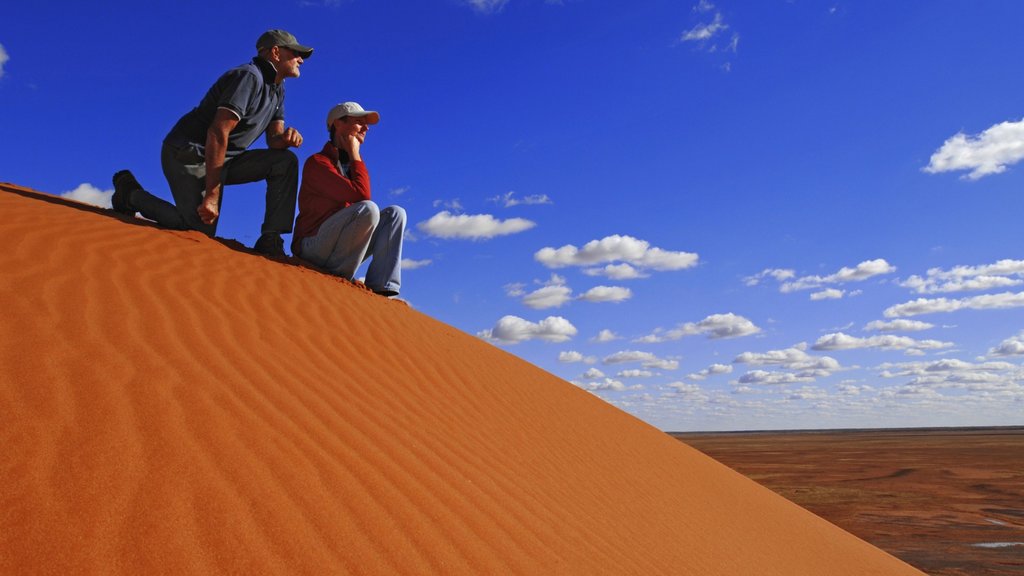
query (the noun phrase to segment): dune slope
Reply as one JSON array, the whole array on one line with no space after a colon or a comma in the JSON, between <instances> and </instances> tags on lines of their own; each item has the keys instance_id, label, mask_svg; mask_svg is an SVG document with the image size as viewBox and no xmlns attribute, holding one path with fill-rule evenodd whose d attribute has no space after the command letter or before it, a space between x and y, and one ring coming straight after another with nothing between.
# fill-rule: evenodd
<instances>
[{"instance_id":1,"label":"dune slope","mask_svg":"<svg viewBox=\"0 0 1024 576\"><path fill-rule=\"evenodd\" d=\"M900 575L921 573L588 393L453 327L310 269L266 259L197 233L168 231L12 185L0 185L0 228L7 243L0 257L0 573L182 574L187 573L430 574Z\"/></svg>"}]
</instances>

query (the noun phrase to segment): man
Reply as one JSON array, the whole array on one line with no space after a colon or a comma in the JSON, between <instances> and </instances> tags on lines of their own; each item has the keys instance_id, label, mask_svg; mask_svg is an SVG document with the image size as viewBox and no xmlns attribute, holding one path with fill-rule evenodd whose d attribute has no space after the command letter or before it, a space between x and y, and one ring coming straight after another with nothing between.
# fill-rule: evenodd
<instances>
[{"instance_id":1,"label":"man","mask_svg":"<svg viewBox=\"0 0 1024 576\"><path fill-rule=\"evenodd\" d=\"M327 126L330 138L321 151L311 156L304 164L302 182L298 197L299 211L291 247L293 254L350 281L362 262L368 257L372 258L365 279L366 286L378 294L393 298L400 292L402 243L406 222L405 210L394 205L381 210L372 200L369 174L361 156L361 147L365 140L369 126L379 122L379 113L365 110L354 101L335 105L327 114Z\"/></svg>"},{"instance_id":2,"label":"man","mask_svg":"<svg viewBox=\"0 0 1024 576\"><path fill-rule=\"evenodd\" d=\"M138 212L165 227L182 230L199 230L211 236L215 234L224 185L267 180L266 209L260 237L253 247L260 253L272 256L284 256L282 234L292 230L298 180L298 159L288 148L301 146L302 136L293 128L284 128L284 79L299 77L301 65L314 49L299 44L294 36L282 30L268 30L256 42L257 56L250 62L229 70L218 79L195 108L180 118L163 141L161 164L174 200L172 204L144 190L129 170L122 170L114 175L113 210L131 216ZM261 134L265 134L268 149L246 150Z\"/></svg>"}]
</instances>

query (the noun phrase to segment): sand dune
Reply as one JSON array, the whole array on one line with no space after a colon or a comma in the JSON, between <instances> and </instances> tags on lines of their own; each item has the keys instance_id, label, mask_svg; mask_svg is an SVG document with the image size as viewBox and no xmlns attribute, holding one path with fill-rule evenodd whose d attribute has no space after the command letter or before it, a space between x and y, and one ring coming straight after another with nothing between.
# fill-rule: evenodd
<instances>
[{"instance_id":1,"label":"sand dune","mask_svg":"<svg viewBox=\"0 0 1024 576\"><path fill-rule=\"evenodd\" d=\"M597 398L470 335L314 270L262 258L241 247L190 232L174 232L12 185L0 185L3 247L0 258L0 574L142 574L617 574L849 576L922 574L901 562Z\"/></svg>"}]
</instances>

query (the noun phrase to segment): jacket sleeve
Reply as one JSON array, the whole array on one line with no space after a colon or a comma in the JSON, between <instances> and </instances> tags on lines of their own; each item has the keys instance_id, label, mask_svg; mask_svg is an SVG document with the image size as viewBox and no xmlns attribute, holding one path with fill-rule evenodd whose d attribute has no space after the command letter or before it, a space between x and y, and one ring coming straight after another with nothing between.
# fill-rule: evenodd
<instances>
[{"instance_id":1,"label":"jacket sleeve","mask_svg":"<svg viewBox=\"0 0 1024 576\"><path fill-rule=\"evenodd\" d=\"M364 163L360 161L353 161L350 165L350 179L342 175L334 164L327 156L318 153L311 156L306 162L303 169L303 191L313 195L328 198L336 202L348 204L371 199L371 193L369 175Z\"/></svg>"}]
</instances>

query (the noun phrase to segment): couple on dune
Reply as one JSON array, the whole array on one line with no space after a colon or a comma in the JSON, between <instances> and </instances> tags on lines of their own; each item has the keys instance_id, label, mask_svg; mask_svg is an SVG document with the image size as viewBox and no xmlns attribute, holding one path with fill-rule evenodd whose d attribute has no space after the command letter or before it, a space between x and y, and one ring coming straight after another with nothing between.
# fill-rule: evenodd
<instances>
[{"instance_id":1,"label":"couple on dune","mask_svg":"<svg viewBox=\"0 0 1024 576\"><path fill-rule=\"evenodd\" d=\"M254 250L272 257L285 257L282 235L293 231L292 254L350 281L364 260L372 259L365 277L365 285L376 293L393 299L400 292L402 243L406 221L405 211L397 205L381 209L371 200L370 176L359 152L370 126L380 121L378 112L367 111L353 101L332 106L325 121L330 138L321 151L310 156L303 165L301 189L299 185L298 157L289 149L302 145L302 135L284 122L284 79L300 76L300 67L314 49L300 44L292 34L282 30L270 30L258 37L254 59L224 73L207 92L198 105L179 119L162 143L161 162L173 199L171 203L145 190L128 169L119 171L113 177L114 193L111 201L114 211L133 217L137 212L165 227L180 230L199 230L211 236L216 232L224 186L266 180L266 214ZM247 149L260 135L265 135L267 149ZM296 197L300 213L295 220Z\"/></svg>"}]
</instances>

